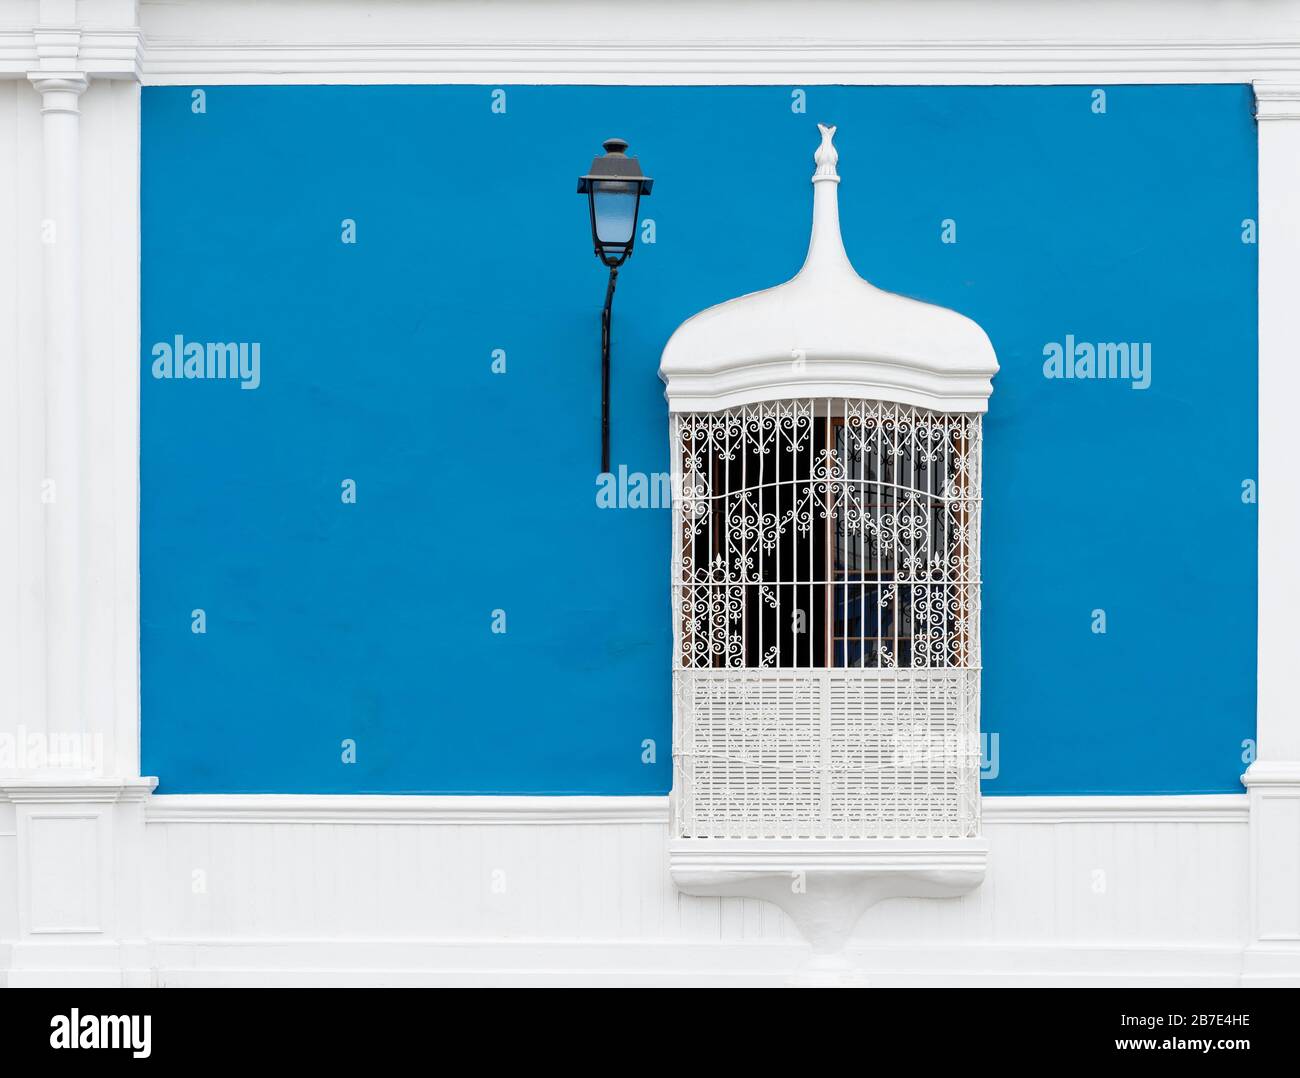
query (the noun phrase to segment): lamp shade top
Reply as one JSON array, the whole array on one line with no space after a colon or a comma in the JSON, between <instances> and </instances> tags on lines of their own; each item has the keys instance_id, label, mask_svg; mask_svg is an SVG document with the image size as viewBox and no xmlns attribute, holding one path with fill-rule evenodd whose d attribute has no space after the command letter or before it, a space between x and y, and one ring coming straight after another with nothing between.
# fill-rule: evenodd
<instances>
[{"instance_id":1,"label":"lamp shade top","mask_svg":"<svg viewBox=\"0 0 1300 1078\"><path fill-rule=\"evenodd\" d=\"M588 173L578 178L577 194L589 193L594 183L597 187L603 182L638 184L640 195L650 195L654 179L644 176L638 159L627 155L628 142L619 138L611 138L604 141L605 154L594 158Z\"/></svg>"}]
</instances>

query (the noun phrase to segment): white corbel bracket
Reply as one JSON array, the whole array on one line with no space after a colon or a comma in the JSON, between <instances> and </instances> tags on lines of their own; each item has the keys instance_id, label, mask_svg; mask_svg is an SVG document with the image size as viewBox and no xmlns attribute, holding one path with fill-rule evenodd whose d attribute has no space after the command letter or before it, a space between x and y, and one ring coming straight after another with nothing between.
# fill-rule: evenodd
<instances>
[{"instance_id":1,"label":"white corbel bracket","mask_svg":"<svg viewBox=\"0 0 1300 1078\"><path fill-rule=\"evenodd\" d=\"M847 942L862 914L882 900L898 897L951 898L969 893L980 885L987 871L988 845L983 839L867 840L685 840L669 842L670 873L679 890L695 896L757 898L776 904L789 916L812 947L812 957L789 983L807 987L851 987L865 984L865 977L845 953Z\"/></svg>"}]
</instances>

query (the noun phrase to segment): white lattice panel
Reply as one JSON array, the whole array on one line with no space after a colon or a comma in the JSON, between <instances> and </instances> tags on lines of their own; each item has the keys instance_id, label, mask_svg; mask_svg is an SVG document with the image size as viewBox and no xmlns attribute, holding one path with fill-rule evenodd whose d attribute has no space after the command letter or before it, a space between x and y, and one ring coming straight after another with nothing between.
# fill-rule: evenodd
<instances>
[{"instance_id":1,"label":"white lattice panel","mask_svg":"<svg viewBox=\"0 0 1300 1078\"><path fill-rule=\"evenodd\" d=\"M816 769L823 752L825 684L818 676L756 672L740 676L729 670L683 673L679 681L679 705L687 718L682 758L691 762L684 775L683 807L699 834L723 837L814 834L821 829L822 797Z\"/></svg>"},{"instance_id":2,"label":"white lattice panel","mask_svg":"<svg viewBox=\"0 0 1300 1078\"><path fill-rule=\"evenodd\" d=\"M978 738L970 735L977 725L972 716L969 683L978 677L973 671L885 671L881 672L827 671L825 719L830 731L824 794L828 806L830 833L858 837L969 837L978 833Z\"/></svg>"},{"instance_id":3,"label":"white lattice panel","mask_svg":"<svg viewBox=\"0 0 1300 1078\"><path fill-rule=\"evenodd\" d=\"M827 669L790 673L738 670L683 671L678 674L677 704L682 731L677 754L677 833L682 837L969 837L978 833L978 748L969 682L978 675L963 671L868 671Z\"/></svg>"}]
</instances>

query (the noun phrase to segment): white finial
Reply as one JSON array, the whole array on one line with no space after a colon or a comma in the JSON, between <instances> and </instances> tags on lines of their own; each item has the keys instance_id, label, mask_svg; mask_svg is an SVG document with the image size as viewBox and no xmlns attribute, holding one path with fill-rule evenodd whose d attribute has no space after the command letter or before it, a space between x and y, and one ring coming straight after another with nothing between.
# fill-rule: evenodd
<instances>
[{"instance_id":1,"label":"white finial","mask_svg":"<svg viewBox=\"0 0 1300 1078\"><path fill-rule=\"evenodd\" d=\"M840 232L838 205L838 186L840 179L836 169L838 154L832 142L836 129L834 125L818 124L823 139L814 156L817 167L812 179L814 188L812 233L808 255L802 273L827 271L838 275L846 272L857 279L845 252Z\"/></svg>"},{"instance_id":2,"label":"white finial","mask_svg":"<svg viewBox=\"0 0 1300 1078\"><path fill-rule=\"evenodd\" d=\"M829 180L838 183L840 179L836 169L838 154L832 141L837 128L834 124L829 126L818 123L823 140L813 156L817 167L812 179L814 183L824 180Z\"/></svg>"}]
</instances>

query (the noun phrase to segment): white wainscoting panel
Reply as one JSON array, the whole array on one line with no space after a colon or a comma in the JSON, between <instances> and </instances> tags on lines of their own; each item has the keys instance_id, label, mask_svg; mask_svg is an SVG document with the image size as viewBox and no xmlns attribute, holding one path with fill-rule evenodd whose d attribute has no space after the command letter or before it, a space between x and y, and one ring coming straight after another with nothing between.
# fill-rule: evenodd
<instances>
[{"instance_id":1,"label":"white wainscoting panel","mask_svg":"<svg viewBox=\"0 0 1300 1078\"><path fill-rule=\"evenodd\" d=\"M52 811L26 812L21 822L29 831L24 844L28 860L24 874L28 887L22 896L30 913L24 919L29 934L78 934L103 932L101 898L105 890L101 885L102 860L105 844L101 839L103 813L61 809Z\"/></svg>"},{"instance_id":2,"label":"white wainscoting panel","mask_svg":"<svg viewBox=\"0 0 1300 1078\"><path fill-rule=\"evenodd\" d=\"M691 898L675 892L667 871L668 809L664 798L157 797L146 803L144 922L158 984L607 984L780 983L803 961L806 946L778 908L759 901ZM1247 939L1249 864L1248 803L1244 794L1205 797L985 799L990 874L982 888L964 899L887 901L863 917L851 948L856 961L877 984L1236 984Z\"/></svg>"}]
</instances>

